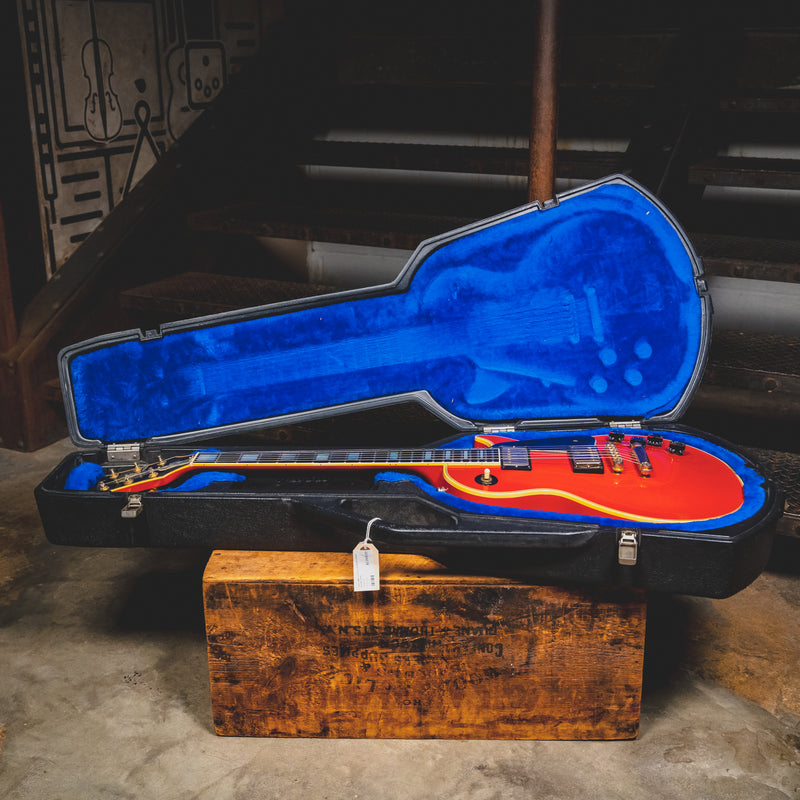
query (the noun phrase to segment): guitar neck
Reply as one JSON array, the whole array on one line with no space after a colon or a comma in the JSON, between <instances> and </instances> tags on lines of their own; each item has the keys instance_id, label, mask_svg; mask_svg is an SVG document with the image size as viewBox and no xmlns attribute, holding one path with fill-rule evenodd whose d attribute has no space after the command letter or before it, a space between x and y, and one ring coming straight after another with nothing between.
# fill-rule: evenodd
<instances>
[{"instance_id":1,"label":"guitar neck","mask_svg":"<svg viewBox=\"0 0 800 800\"><path fill-rule=\"evenodd\" d=\"M501 465L503 456L496 448L446 449L426 449L377 449L369 450L353 449L285 451L248 450L244 451L198 451L185 456L162 458L151 464L138 464L132 469L120 472L111 468L105 478L97 487L102 490L124 491L159 488L167 485L182 475L199 470L215 470L312 469L405 468L420 468L425 466L470 465L485 467Z\"/></svg>"},{"instance_id":2,"label":"guitar neck","mask_svg":"<svg viewBox=\"0 0 800 800\"><path fill-rule=\"evenodd\" d=\"M193 455L191 463L195 467L212 467L285 466L325 467L330 466L370 467L379 466L409 466L441 463L474 464L499 464L501 456L497 448L445 449L427 449L371 449L367 450L343 449L316 451L258 451L254 450L237 452L199 452Z\"/></svg>"}]
</instances>

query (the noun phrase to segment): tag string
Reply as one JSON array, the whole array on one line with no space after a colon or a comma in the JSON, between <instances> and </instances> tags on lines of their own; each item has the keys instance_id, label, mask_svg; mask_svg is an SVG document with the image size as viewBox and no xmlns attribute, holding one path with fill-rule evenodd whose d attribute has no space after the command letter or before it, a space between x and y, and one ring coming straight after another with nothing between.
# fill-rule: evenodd
<instances>
[{"instance_id":1,"label":"tag string","mask_svg":"<svg viewBox=\"0 0 800 800\"><path fill-rule=\"evenodd\" d=\"M368 523L366 529L366 535L363 541L364 544L371 542L370 532L372 527L374 523L381 521L381 518L376 517L371 519Z\"/></svg>"}]
</instances>

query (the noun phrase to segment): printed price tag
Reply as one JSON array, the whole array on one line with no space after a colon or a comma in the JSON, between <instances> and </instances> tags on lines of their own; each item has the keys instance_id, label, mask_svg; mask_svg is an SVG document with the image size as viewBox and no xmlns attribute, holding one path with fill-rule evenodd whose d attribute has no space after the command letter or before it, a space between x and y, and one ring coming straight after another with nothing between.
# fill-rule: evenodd
<instances>
[{"instance_id":1,"label":"printed price tag","mask_svg":"<svg viewBox=\"0 0 800 800\"><path fill-rule=\"evenodd\" d=\"M379 562L379 553L376 547L371 542L369 534L372 524L379 519L375 518L368 523L365 539L359 543L353 551L354 592L377 591L380 587Z\"/></svg>"}]
</instances>

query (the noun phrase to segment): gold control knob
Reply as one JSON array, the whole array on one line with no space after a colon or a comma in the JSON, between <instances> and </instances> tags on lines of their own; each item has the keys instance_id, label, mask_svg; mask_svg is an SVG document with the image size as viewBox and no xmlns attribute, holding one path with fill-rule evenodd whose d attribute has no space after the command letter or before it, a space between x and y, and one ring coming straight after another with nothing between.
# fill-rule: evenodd
<instances>
[{"instance_id":1,"label":"gold control knob","mask_svg":"<svg viewBox=\"0 0 800 800\"><path fill-rule=\"evenodd\" d=\"M476 478L476 482L482 485L488 486L496 484L498 480L491 472L490 468L485 468L482 474Z\"/></svg>"}]
</instances>

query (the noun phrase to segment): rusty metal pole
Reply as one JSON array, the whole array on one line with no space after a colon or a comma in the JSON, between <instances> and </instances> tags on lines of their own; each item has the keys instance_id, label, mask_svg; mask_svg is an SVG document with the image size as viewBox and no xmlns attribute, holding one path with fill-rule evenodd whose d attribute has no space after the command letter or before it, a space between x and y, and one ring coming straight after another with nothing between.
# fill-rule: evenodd
<instances>
[{"instance_id":1,"label":"rusty metal pole","mask_svg":"<svg viewBox=\"0 0 800 800\"><path fill-rule=\"evenodd\" d=\"M535 27L534 45L535 49L532 82L532 107L530 136L528 198L530 202L537 201L542 203L555 197L555 170L558 122L558 37L560 0L538 0Z\"/></svg>"}]
</instances>

